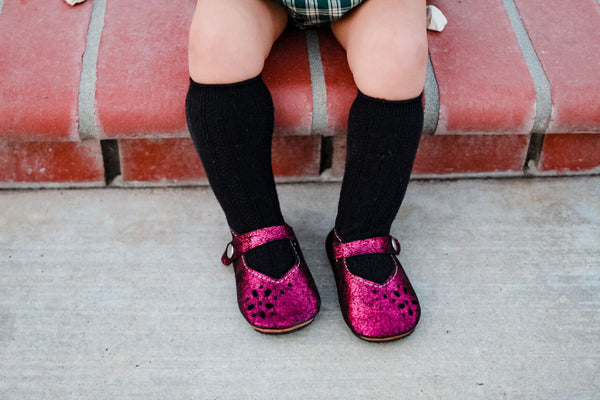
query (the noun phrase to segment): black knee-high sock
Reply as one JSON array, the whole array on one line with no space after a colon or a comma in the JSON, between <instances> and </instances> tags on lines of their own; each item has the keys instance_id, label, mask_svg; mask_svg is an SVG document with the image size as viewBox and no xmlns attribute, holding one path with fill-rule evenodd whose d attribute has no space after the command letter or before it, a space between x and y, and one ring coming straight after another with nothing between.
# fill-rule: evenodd
<instances>
[{"instance_id":1,"label":"black knee-high sock","mask_svg":"<svg viewBox=\"0 0 600 400\"><path fill-rule=\"evenodd\" d=\"M359 92L351 108L348 123L346 164L335 227L345 241L350 241L388 235L393 221L400 207L406 190L423 127L423 118L422 95L414 99L399 101L389 101L373 98ZM385 255L363 255L348 258L348 266L351 272L372 281L383 283L389 276L394 268L390 257Z\"/></svg>"},{"instance_id":2,"label":"black knee-high sock","mask_svg":"<svg viewBox=\"0 0 600 400\"><path fill-rule=\"evenodd\" d=\"M230 84L200 84L191 80L186 100L186 112L188 127L196 148L216 197L224 211L229 225L233 230L240 234L269 226L284 224L276 191L271 162L271 145L273 130L273 105L270 93L260 75L246 81ZM274 241L246 253L246 258L251 267L276 279L284 275L294 263L295 257L288 241Z\"/></svg>"}]
</instances>

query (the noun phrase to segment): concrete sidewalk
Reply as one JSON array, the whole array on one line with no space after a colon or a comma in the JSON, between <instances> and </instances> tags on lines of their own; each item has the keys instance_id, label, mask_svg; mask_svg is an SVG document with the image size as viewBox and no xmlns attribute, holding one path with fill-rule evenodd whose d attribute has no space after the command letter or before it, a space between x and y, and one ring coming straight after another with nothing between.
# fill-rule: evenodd
<instances>
[{"instance_id":1,"label":"concrete sidewalk","mask_svg":"<svg viewBox=\"0 0 600 400\"><path fill-rule=\"evenodd\" d=\"M354 337L346 327L339 312L333 278L323 248L323 239L333 223L339 184L280 185L281 202L288 222L294 227L323 298L322 311L312 325L291 335L269 336L256 333L246 324L236 307L233 270L218 263L229 237L222 214L209 188L18 191L0 191L0 399L312 399L316 398L465 399L599 399L600 393L600 177L588 178L438 182L413 182L392 231L403 244L402 261L422 302L423 317L413 336L388 344L367 343Z\"/></svg>"}]
</instances>

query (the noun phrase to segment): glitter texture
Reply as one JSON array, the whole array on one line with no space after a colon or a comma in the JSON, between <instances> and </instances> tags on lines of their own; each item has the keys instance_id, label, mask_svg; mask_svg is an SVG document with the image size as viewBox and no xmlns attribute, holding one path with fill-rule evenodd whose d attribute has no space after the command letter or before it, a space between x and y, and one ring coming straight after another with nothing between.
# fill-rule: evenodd
<instances>
[{"instance_id":1,"label":"glitter texture","mask_svg":"<svg viewBox=\"0 0 600 400\"><path fill-rule=\"evenodd\" d=\"M326 247L336 280L341 311L347 324L354 333L365 340L391 340L408 335L416 326L420 317L420 306L416 295L403 269L395 255L399 253L399 244L395 250L392 243L396 240L390 236L345 243L336 231L332 230L327 238ZM346 257L361 254L381 254L389 254L393 259L395 266L393 272L385 283L379 284L352 274L348 269L346 263Z\"/></svg>"},{"instance_id":2,"label":"glitter texture","mask_svg":"<svg viewBox=\"0 0 600 400\"><path fill-rule=\"evenodd\" d=\"M320 298L316 287L291 227L284 225L261 229L240 235L232 231L233 256L228 258L226 250L221 260L226 266L233 262L235 273L239 308L242 314L252 326L262 331L272 332L293 330L294 326L302 326L316 316L320 307ZM295 253L296 263L287 274L277 280L256 271L248 266L245 259L244 253L258 246L280 239L288 239Z\"/></svg>"},{"instance_id":3,"label":"glitter texture","mask_svg":"<svg viewBox=\"0 0 600 400\"><path fill-rule=\"evenodd\" d=\"M340 244L334 247L334 256L336 259L341 258L345 258L358 255L383 253L384 254L392 254L397 255L400 251L400 244L396 239L390 236L379 237L363 240L359 240Z\"/></svg>"}]
</instances>

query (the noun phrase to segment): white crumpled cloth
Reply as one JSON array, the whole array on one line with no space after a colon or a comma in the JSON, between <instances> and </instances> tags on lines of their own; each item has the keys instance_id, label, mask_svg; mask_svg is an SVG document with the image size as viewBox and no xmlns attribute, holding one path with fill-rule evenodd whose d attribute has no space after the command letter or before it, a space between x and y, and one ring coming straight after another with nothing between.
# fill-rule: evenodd
<instances>
[{"instance_id":1,"label":"white crumpled cloth","mask_svg":"<svg viewBox=\"0 0 600 400\"><path fill-rule=\"evenodd\" d=\"M427 29L429 30L441 32L447 24L448 20L440 10L437 7L429 5L431 6L427 6Z\"/></svg>"}]
</instances>

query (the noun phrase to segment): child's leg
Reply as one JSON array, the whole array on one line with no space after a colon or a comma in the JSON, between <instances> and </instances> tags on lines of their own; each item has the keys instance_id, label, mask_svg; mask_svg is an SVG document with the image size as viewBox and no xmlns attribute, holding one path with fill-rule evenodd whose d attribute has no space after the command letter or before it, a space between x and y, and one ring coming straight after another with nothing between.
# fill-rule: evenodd
<instances>
[{"instance_id":1,"label":"child's leg","mask_svg":"<svg viewBox=\"0 0 600 400\"><path fill-rule=\"evenodd\" d=\"M373 237L388 235L393 221L403 200L422 130L423 112L421 98L425 77L427 60L426 13L425 0L368 0L339 21L332 23L333 33L346 50L350 68L360 92L350 110L348 128L346 168L342 186L335 228L345 242ZM388 278L393 269L392 259L388 255L376 254L348 258L348 267L354 273L367 279L381 283Z\"/></svg>"},{"instance_id":2,"label":"child's leg","mask_svg":"<svg viewBox=\"0 0 600 400\"><path fill-rule=\"evenodd\" d=\"M189 64L191 81L186 103L186 112L189 129L213 190L225 213L229 226L239 234L284 223L279 206L271 165L271 142L273 130L273 106L270 93L259 75L273 43L284 29L287 21L287 14L285 8L268 0L199 0L191 27L189 46ZM295 257L288 241L279 240L246 252L246 258L251 267L278 279L294 264Z\"/></svg>"},{"instance_id":3,"label":"child's leg","mask_svg":"<svg viewBox=\"0 0 600 400\"><path fill-rule=\"evenodd\" d=\"M269 0L198 0L190 30L189 43L189 68L191 78L196 82L206 84L224 84L240 82L257 76L262 72L264 64L273 44L283 31L287 23L287 12L284 7Z\"/></svg>"}]
</instances>

